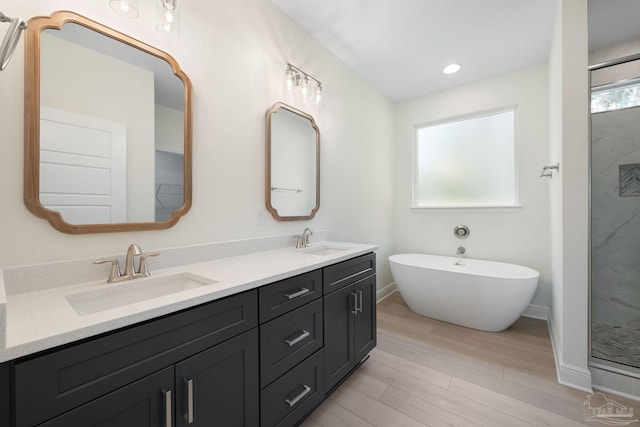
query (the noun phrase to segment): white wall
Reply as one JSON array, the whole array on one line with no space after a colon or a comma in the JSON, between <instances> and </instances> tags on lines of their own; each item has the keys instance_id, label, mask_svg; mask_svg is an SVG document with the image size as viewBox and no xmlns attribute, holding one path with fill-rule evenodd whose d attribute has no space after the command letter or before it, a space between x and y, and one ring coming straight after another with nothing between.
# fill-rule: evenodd
<instances>
[{"instance_id":1,"label":"white wall","mask_svg":"<svg viewBox=\"0 0 640 427\"><path fill-rule=\"evenodd\" d=\"M184 112L163 105L155 104L155 149L172 153L184 154Z\"/></svg>"},{"instance_id":2,"label":"white wall","mask_svg":"<svg viewBox=\"0 0 640 427\"><path fill-rule=\"evenodd\" d=\"M553 161L560 161L560 172L552 184L550 196L552 273L553 280L552 309L550 323L558 367L558 376L561 383L587 390L591 389L591 375L588 369L588 312L589 306L588 285L588 95L587 2L579 0L559 0L558 11L550 61L550 155Z\"/></svg>"},{"instance_id":3,"label":"white wall","mask_svg":"<svg viewBox=\"0 0 640 427\"><path fill-rule=\"evenodd\" d=\"M465 246L469 258L494 260L525 265L540 271L541 279L532 304L548 307L551 299L549 254L548 180L539 177L542 166L548 164L547 67L543 65L498 76L401 103L396 107L396 159L395 200L396 252L419 252L455 256L458 246ZM516 104L515 129L517 188L522 209L514 211L504 211L471 209L442 210L411 209L412 173L411 167L415 125L504 107ZM453 228L459 224L466 224L471 230L469 239L459 240L453 235ZM487 168L491 168L492 158L485 160Z\"/></svg>"},{"instance_id":4,"label":"white wall","mask_svg":"<svg viewBox=\"0 0 640 427\"><path fill-rule=\"evenodd\" d=\"M182 13L181 38L168 40L155 32L155 3L151 0L140 0L141 19L128 20L115 14L105 1L65 0L10 0L3 3L3 13L25 19L63 9L75 11L166 51L176 59L193 83L194 95L193 163L194 185L192 210L169 230L85 235L65 235L26 211L22 199L24 54L22 39L8 68L0 73L0 126L3 130L3 142L0 146L0 180L7 184L3 186L3 219L0 223L0 264L5 266L43 262L124 252L129 243L137 242L144 250L300 232L308 225L329 231L330 239L379 244L378 258L379 284L386 284L392 281L386 260L392 249L392 215L388 207L392 203L393 105L286 17L267 0L220 1L198 0L184 1ZM265 112L276 101L292 102L283 96L284 71L288 60L322 81L325 98L321 112L310 111L315 117L321 133L321 209L313 221L279 223L269 218L261 225L257 224L257 209L264 206L264 170Z\"/></svg>"}]
</instances>

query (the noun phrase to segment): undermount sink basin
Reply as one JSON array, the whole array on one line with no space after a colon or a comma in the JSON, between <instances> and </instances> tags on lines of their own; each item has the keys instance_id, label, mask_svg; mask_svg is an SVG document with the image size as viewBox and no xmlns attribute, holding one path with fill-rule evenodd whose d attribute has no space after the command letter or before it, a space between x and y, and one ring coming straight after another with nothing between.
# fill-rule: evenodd
<instances>
[{"instance_id":1,"label":"undermount sink basin","mask_svg":"<svg viewBox=\"0 0 640 427\"><path fill-rule=\"evenodd\" d=\"M300 250L303 252L309 254L321 256L325 256L339 254L350 249L351 248L338 246L328 245L321 245L319 246L313 246Z\"/></svg>"},{"instance_id":2,"label":"undermount sink basin","mask_svg":"<svg viewBox=\"0 0 640 427\"><path fill-rule=\"evenodd\" d=\"M99 312L176 293L217 283L217 281L189 273L181 273L179 274L155 278L134 279L124 282L116 283L109 287L86 291L66 296L67 301L80 316Z\"/></svg>"}]
</instances>

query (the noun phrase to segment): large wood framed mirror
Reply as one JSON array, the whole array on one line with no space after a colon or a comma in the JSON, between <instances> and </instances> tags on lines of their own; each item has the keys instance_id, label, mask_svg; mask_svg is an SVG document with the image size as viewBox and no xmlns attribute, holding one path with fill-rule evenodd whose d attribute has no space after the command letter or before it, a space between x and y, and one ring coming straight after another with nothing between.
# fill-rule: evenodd
<instances>
[{"instance_id":1,"label":"large wood framed mirror","mask_svg":"<svg viewBox=\"0 0 640 427\"><path fill-rule=\"evenodd\" d=\"M29 19L25 44L25 128L24 203L31 213L49 221L57 230L72 234L165 229L174 225L191 207L192 191L192 141L191 82L175 60L169 54L73 12L61 11L48 16Z\"/></svg>"},{"instance_id":2,"label":"large wood framed mirror","mask_svg":"<svg viewBox=\"0 0 640 427\"><path fill-rule=\"evenodd\" d=\"M313 117L308 114L283 103L276 103L267 111L266 120L266 180L265 192L266 206L276 220L281 221L308 220L314 217L319 208L320 202L320 138L319 129Z\"/></svg>"}]
</instances>

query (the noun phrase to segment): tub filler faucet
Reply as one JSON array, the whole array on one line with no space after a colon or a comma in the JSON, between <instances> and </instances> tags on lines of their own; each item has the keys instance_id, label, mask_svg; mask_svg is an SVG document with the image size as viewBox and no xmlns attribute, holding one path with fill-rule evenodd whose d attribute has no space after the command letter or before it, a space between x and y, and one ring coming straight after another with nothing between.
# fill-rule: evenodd
<instances>
[{"instance_id":1,"label":"tub filler faucet","mask_svg":"<svg viewBox=\"0 0 640 427\"><path fill-rule=\"evenodd\" d=\"M457 255L459 256L463 256L464 257L466 252L465 248L461 246L462 247L458 247L457 251Z\"/></svg>"}]
</instances>

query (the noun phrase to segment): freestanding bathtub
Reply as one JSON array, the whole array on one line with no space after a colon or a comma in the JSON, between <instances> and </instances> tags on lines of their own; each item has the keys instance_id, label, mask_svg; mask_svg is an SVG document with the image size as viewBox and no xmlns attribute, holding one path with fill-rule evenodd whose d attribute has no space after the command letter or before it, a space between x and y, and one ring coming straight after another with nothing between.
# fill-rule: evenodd
<instances>
[{"instance_id":1,"label":"freestanding bathtub","mask_svg":"<svg viewBox=\"0 0 640 427\"><path fill-rule=\"evenodd\" d=\"M496 332L504 330L517 320L529 305L536 289L540 273L528 267L505 263L472 259L422 254L397 254L389 257L391 271L396 284L404 300L412 311L423 316L475 329Z\"/></svg>"}]
</instances>

